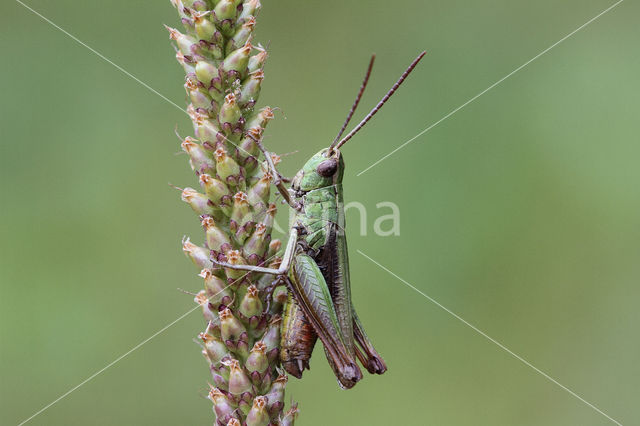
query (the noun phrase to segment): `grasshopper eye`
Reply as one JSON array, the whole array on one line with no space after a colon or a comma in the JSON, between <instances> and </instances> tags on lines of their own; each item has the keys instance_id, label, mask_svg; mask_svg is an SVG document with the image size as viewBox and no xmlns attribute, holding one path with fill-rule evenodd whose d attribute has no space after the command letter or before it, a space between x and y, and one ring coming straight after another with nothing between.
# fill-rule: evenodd
<instances>
[{"instance_id":1,"label":"grasshopper eye","mask_svg":"<svg viewBox=\"0 0 640 426\"><path fill-rule=\"evenodd\" d=\"M323 177L330 177L334 175L338 168L338 163L336 159L329 159L324 161L318 165L316 170L319 175Z\"/></svg>"}]
</instances>

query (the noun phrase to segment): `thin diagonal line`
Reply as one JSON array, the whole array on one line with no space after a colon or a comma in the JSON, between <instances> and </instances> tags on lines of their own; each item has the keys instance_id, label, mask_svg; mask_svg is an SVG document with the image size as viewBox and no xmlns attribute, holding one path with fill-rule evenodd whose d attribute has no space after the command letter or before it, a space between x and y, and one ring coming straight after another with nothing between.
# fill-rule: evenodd
<instances>
[{"instance_id":1,"label":"thin diagonal line","mask_svg":"<svg viewBox=\"0 0 640 426\"><path fill-rule=\"evenodd\" d=\"M125 353L120 356L110 363L90 376L79 384L75 386L59 397L19 424L18 426L21 426L28 422L55 404L63 399L76 390L84 385L121 360L129 355L154 338L199 308L201 307L198 305L176 319L146 339L141 342Z\"/></svg>"},{"instance_id":2,"label":"thin diagonal line","mask_svg":"<svg viewBox=\"0 0 640 426\"><path fill-rule=\"evenodd\" d=\"M177 323L202 306L202 304L198 304L197 306L189 310L173 321L123 354L107 365L93 374L83 381L66 392L55 400L48 404L28 418L17 425L22 426L49 408L69 395L73 392L99 375L103 372L123 359L163 332ZM225 287L217 293L206 298L207 303L213 298L220 294L233 285L238 282L251 273L251 270ZM265 263L277 256L274 255L264 261Z\"/></svg>"},{"instance_id":3,"label":"thin diagonal line","mask_svg":"<svg viewBox=\"0 0 640 426\"><path fill-rule=\"evenodd\" d=\"M48 23L68 36L81 45L85 47L105 61L117 68L117 69L137 82L169 103L188 115L187 111L153 88L120 66L73 35L59 26L55 23L27 5L20 0L15 1L24 7ZM245 153L245 154L252 155L252 154L234 142L229 139L221 133L217 134L222 137L227 141L234 146Z\"/></svg>"},{"instance_id":4,"label":"thin diagonal line","mask_svg":"<svg viewBox=\"0 0 640 426\"><path fill-rule=\"evenodd\" d=\"M115 67L120 71L163 99L182 111L186 113L184 109L156 90L120 66L76 37L59 26L55 23L24 3L20 0L15 1L66 35L98 56L102 59Z\"/></svg>"},{"instance_id":5,"label":"thin diagonal line","mask_svg":"<svg viewBox=\"0 0 640 426\"><path fill-rule=\"evenodd\" d=\"M499 342L443 305L385 267L358 249L357 252L382 269L442 309L502 349L515 358L567 392L587 405L614 423L621 426L622 424L605 413L594 405L583 398L570 389L563 385L543 371L533 365L528 361L515 353Z\"/></svg>"},{"instance_id":6,"label":"thin diagonal line","mask_svg":"<svg viewBox=\"0 0 640 426\"><path fill-rule=\"evenodd\" d=\"M360 176L366 172L391 156L424 134L462 109L504 81L560 44L614 8L625 0L620 0L606 9L547 48L487 88L456 108L434 123L410 139L360 172L356 176Z\"/></svg>"}]
</instances>

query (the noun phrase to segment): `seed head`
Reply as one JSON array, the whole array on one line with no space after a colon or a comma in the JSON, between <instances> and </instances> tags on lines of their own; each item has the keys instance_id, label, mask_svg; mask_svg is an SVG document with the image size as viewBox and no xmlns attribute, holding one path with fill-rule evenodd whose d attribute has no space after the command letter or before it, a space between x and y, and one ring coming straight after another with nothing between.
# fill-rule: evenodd
<instances>
[{"instance_id":1,"label":"seed head","mask_svg":"<svg viewBox=\"0 0 640 426\"><path fill-rule=\"evenodd\" d=\"M274 117L272 108L255 109L265 76L264 69L268 54L261 45L253 46L257 15L261 6L260 0L171 0L184 26L185 31L167 27L170 38L177 48L176 59L185 72L184 88L187 94L187 112L193 123L194 135L181 141L181 148L187 155L201 187L182 189L181 197L199 215L205 235L204 247L183 239L183 252L198 266L204 289L194 296L208 322L206 330L198 335L205 358L208 362L214 386L210 386L209 395L216 417L215 424L237 426L262 426L277 424L283 420L284 382L276 379L279 348L282 303L274 302L265 313L266 288L274 279L268 275L213 265L212 259L235 265L277 265L276 253L282 245L270 240L276 211L275 204L269 204L271 186L277 177L260 160L261 149L256 142L262 140L264 128ZM273 163L280 163L280 157L272 156Z\"/></svg>"}]
</instances>

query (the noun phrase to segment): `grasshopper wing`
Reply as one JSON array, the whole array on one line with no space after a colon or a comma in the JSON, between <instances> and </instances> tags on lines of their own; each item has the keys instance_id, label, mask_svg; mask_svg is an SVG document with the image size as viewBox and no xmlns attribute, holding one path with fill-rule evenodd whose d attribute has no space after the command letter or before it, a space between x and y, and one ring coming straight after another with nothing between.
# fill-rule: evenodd
<instances>
[{"instance_id":1,"label":"grasshopper wing","mask_svg":"<svg viewBox=\"0 0 640 426\"><path fill-rule=\"evenodd\" d=\"M345 344L345 338L341 333L339 324L330 293L325 280L317 264L311 257L304 254L297 254L294 259L289 273L290 289L300 308L323 343L328 359L341 386L345 388L351 388L362 378L362 374L354 359Z\"/></svg>"}]
</instances>

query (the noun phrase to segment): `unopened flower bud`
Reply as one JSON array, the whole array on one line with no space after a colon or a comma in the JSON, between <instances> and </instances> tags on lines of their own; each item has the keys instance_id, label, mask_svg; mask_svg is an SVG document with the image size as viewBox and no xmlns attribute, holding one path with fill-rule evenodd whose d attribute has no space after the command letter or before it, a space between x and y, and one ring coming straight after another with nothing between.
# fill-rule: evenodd
<instances>
[{"instance_id":1,"label":"unopened flower bud","mask_svg":"<svg viewBox=\"0 0 640 426\"><path fill-rule=\"evenodd\" d=\"M239 23L243 23L248 20L255 16L257 11L261 8L260 0L248 0L243 4L243 8L238 20Z\"/></svg>"},{"instance_id":2,"label":"unopened flower bud","mask_svg":"<svg viewBox=\"0 0 640 426\"><path fill-rule=\"evenodd\" d=\"M227 72L231 71L235 71L241 75L246 74L249 58L250 53L252 49L252 45L250 43L246 43L243 47L235 50L228 55L224 61L222 65L222 69Z\"/></svg>"},{"instance_id":3,"label":"unopened flower bud","mask_svg":"<svg viewBox=\"0 0 640 426\"><path fill-rule=\"evenodd\" d=\"M282 319L279 315L275 315L271 321L261 341L265 344L268 357L271 361L278 355L278 349L280 342L280 327Z\"/></svg>"},{"instance_id":4,"label":"unopened flower bud","mask_svg":"<svg viewBox=\"0 0 640 426\"><path fill-rule=\"evenodd\" d=\"M183 68L184 69L186 74L191 74L195 72L194 62L190 57L186 57L181 51L177 51L176 56L176 58L179 63Z\"/></svg>"},{"instance_id":5,"label":"unopened flower bud","mask_svg":"<svg viewBox=\"0 0 640 426\"><path fill-rule=\"evenodd\" d=\"M285 414L281 421L280 425L283 426L293 426L298 415L298 411L297 404L294 404Z\"/></svg>"},{"instance_id":6,"label":"unopened flower bud","mask_svg":"<svg viewBox=\"0 0 640 426\"><path fill-rule=\"evenodd\" d=\"M276 404L276 409L284 405L285 388L288 381L288 376L285 374L281 374L272 384L269 391L266 395L268 399L269 408L273 408Z\"/></svg>"},{"instance_id":7,"label":"unopened flower bud","mask_svg":"<svg viewBox=\"0 0 640 426\"><path fill-rule=\"evenodd\" d=\"M282 245L282 241L278 239L275 239L270 242L268 251L267 252L267 258L271 258L277 254L281 249Z\"/></svg>"},{"instance_id":8,"label":"unopened flower bud","mask_svg":"<svg viewBox=\"0 0 640 426\"><path fill-rule=\"evenodd\" d=\"M249 355L245 364L247 369L250 373L257 372L262 373L269 367L268 359L266 355L266 351L267 347L263 342L256 342Z\"/></svg>"},{"instance_id":9,"label":"unopened flower bud","mask_svg":"<svg viewBox=\"0 0 640 426\"><path fill-rule=\"evenodd\" d=\"M210 385L210 391L208 395L208 399L212 401L214 406L213 408L217 418L220 419L224 419L234 414L235 408L232 403L226 395L219 389Z\"/></svg>"},{"instance_id":10,"label":"unopened flower bud","mask_svg":"<svg viewBox=\"0 0 640 426\"><path fill-rule=\"evenodd\" d=\"M267 58L268 54L264 49L255 55L254 55L249 58L248 67L248 72L252 73L263 68Z\"/></svg>"},{"instance_id":11,"label":"unopened flower bud","mask_svg":"<svg viewBox=\"0 0 640 426\"><path fill-rule=\"evenodd\" d=\"M251 236L245 243L243 248L244 254L249 258L250 264L253 256L260 258L264 257L265 247L267 239L266 226L262 223L258 223L253 234Z\"/></svg>"},{"instance_id":12,"label":"unopened flower bud","mask_svg":"<svg viewBox=\"0 0 640 426\"><path fill-rule=\"evenodd\" d=\"M217 35L220 34L215 32L213 42L211 42L204 40L199 40L197 54L201 57L205 57L209 56L215 59L221 59L223 56L223 46L218 44L219 42ZM223 28L220 29L223 31ZM228 24L230 23L226 22Z\"/></svg>"},{"instance_id":13,"label":"unopened flower bud","mask_svg":"<svg viewBox=\"0 0 640 426\"><path fill-rule=\"evenodd\" d=\"M196 114L194 122L194 126L196 134L202 142L215 143L218 134L220 130L216 123L201 114Z\"/></svg>"},{"instance_id":14,"label":"unopened flower bud","mask_svg":"<svg viewBox=\"0 0 640 426\"><path fill-rule=\"evenodd\" d=\"M205 0L183 0L184 5L196 11L204 11L208 8L207 4Z\"/></svg>"},{"instance_id":15,"label":"unopened flower bud","mask_svg":"<svg viewBox=\"0 0 640 426\"><path fill-rule=\"evenodd\" d=\"M255 223L252 218L253 218L253 214L250 214L245 217L245 223L239 226L235 221L230 222L231 226L231 230L235 232L234 236L236 241L240 244L244 244L247 239L253 232L255 228ZM252 265L257 265L257 263L249 263Z\"/></svg>"},{"instance_id":16,"label":"unopened flower bud","mask_svg":"<svg viewBox=\"0 0 640 426\"><path fill-rule=\"evenodd\" d=\"M219 311L219 316L221 324L220 326L222 338L225 342L229 341L234 342L238 340L243 333L246 333L246 330L243 324L234 316L229 308L226 308L220 312Z\"/></svg>"},{"instance_id":17,"label":"unopened flower bud","mask_svg":"<svg viewBox=\"0 0 640 426\"><path fill-rule=\"evenodd\" d=\"M195 74L200 82L204 85L205 88L209 88L212 84L213 80L219 77L218 70L214 65L207 61L198 61L195 67Z\"/></svg>"},{"instance_id":18,"label":"unopened flower bud","mask_svg":"<svg viewBox=\"0 0 640 426\"><path fill-rule=\"evenodd\" d=\"M228 235L223 230L216 226L215 222L210 216L205 216L202 220L201 224L205 230L207 247L212 250L223 253L231 248L231 244Z\"/></svg>"},{"instance_id":19,"label":"unopened flower bud","mask_svg":"<svg viewBox=\"0 0 640 426\"><path fill-rule=\"evenodd\" d=\"M206 93L201 90L190 81L192 80L188 80L185 84L185 88L190 98L191 102L195 108L199 108L207 110L211 108L211 99L208 94L208 92Z\"/></svg>"},{"instance_id":20,"label":"unopened flower bud","mask_svg":"<svg viewBox=\"0 0 640 426\"><path fill-rule=\"evenodd\" d=\"M270 194L271 183L273 179L271 172L267 171L263 175L258 182L257 181L249 191L248 195L248 199L249 203L257 209L260 207L264 207L269 198Z\"/></svg>"},{"instance_id":21,"label":"unopened flower bud","mask_svg":"<svg viewBox=\"0 0 640 426\"><path fill-rule=\"evenodd\" d=\"M210 269L203 269L199 275L204 279L204 285L206 294L211 304L216 308L221 304L229 303L233 298L228 284L222 279L213 274Z\"/></svg>"},{"instance_id":22,"label":"unopened flower bud","mask_svg":"<svg viewBox=\"0 0 640 426\"><path fill-rule=\"evenodd\" d=\"M273 109L267 106L262 109L251 119L249 121L246 127L249 129L258 128L266 128L267 125L274 117Z\"/></svg>"},{"instance_id":23,"label":"unopened flower bud","mask_svg":"<svg viewBox=\"0 0 640 426\"><path fill-rule=\"evenodd\" d=\"M218 339L212 335L205 333L200 333L199 337L203 342L206 355L208 360L213 364L220 362L223 358L229 355L228 349L223 342Z\"/></svg>"},{"instance_id":24,"label":"unopened flower bud","mask_svg":"<svg viewBox=\"0 0 640 426\"><path fill-rule=\"evenodd\" d=\"M255 105L260 94L261 87L264 77L264 73L260 70L259 70L249 76L245 81L241 89L239 101L243 108L253 108Z\"/></svg>"},{"instance_id":25,"label":"unopened flower bud","mask_svg":"<svg viewBox=\"0 0 640 426\"><path fill-rule=\"evenodd\" d=\"M194 298L194 301L201 307L202 311L204 317L207 321L212 322L217 320L213 305L210 303L205 291L201 289Z\"/></svg>"},{"instance_id":26,"label":"unopened flower bud","mask_svg":"<svg viewBox=\"0 0 640 426\"><path fill-rule=\"evenodd\" d=\"M254 285L250 285L240 304L239 308L239 312L246 318L250 318L261 314L263 309L261 301L259 297L258 290Z\"/></svg>"},{"instance_id":27,"label":"unopened flower bud","mask_svg":"<svg viewBox=\"0 0 640 426\"><path fill-rule=\"evenodd\" d=\"M229 392L234 395L240 395L246 392L250 392L252 389L252 384L249 378L240 364L238 360L233 359L230 361L224 364L230 367L229 380Z\"/></svg>"},{"instance_id":28,"label":"unopened flower bud","mask_svg":"<svg viewBox=\"0 0 640 426\"><path fill-rule=\"evenodd\" d=\"M258 146L255 142L255 140L259 140L261 136L261 129L249 129L247 133L249 134L243 138L240 143L240 154L245 157L250 155L255 157L259 155L260 151Z\"/></svg>"},{"instance_id":29,"label":"unopened flower bud","mask_svg":"<svg viewBox=\"0 0 640 426\"><path fill-rule=\"evenodd\" d=\"M220 0L214 9L215 18L220 21L233 19L236 17L237 7L237 1L233 0Z\"/></svg>"},{"instance_id":30,"label":"unopened flower bud","mask_svg":"<svg viewBox=\"0 0 640 426\"><path fill-rule=\"evenodd\" d=\"M228 390L228 370L224 368L216 367L215 364L210 364L210 368L212 376L213 381L216 387L222 390Z\"/></svg>"},{"instance_id":31,"label":"unopened flower bud","mask_svg":"<svg viewBox=\"0 0 640 426\"><path fill-rule=\"evenodd\" d=\"M197 12L193 14L194 23L197 35L203 40L210 41L213 37L216 31L216 28L214 24L209 18L210 12Z\"/></svg>"},{"instance_id":32,"label":"unopened flower bud","mask_svg":"<svg viewBox=\"0 0 640 426\"><path fill-rule=\"evenodd\" d=\"M275 217L277 213L277 207L275 204L271 203L268 207L266 213L266 214L262 222L265 226L267 230L266 233L271 233L271 231L275 222Z\"/></svg>"},{"instance_id":33,"label":"unopened flower bud","mask_svg":"<svg viewBox=\"0 0 640 426\"><path fill-rule=\"evenodd\" d=\"M221 107L218 118L221 124L228 123L232 126L236 125L241 117L242 117L242 113L236 101L236 97L233 93L229 93L225 98L223 105Z\"/></svg>"},{"instance_id":34,"label":"unopened flower bud","mask_svg":"<svg viewBox=\"0 0 640 426\"><path fill-rule=\"evenodd\" d=\"M234 200L231 217L231 220L235 221L238 226L241 226L252 219L251 209L248 201L248 197L246 193L242 192L239 192L234 195L233 200Z\"/></svg>"},{"instance_id":35,"label":"unopened flower bud","mask_svg":"<svg viewBox=\"0 0 640 426\"><path fill-rule=\"evenodd\" d=\"M247 413L246 422L247 426L265 426L269 424L270 417L266 409L267 402L267 398L263 396L259 396L254 399L252 407L248 414Z\"/></svg>"},{"instance_id":36,"label":"unopened flower bud","mask_svg":"<svg viewBox=\"0 0 640 426\"><path fill-rule=\"evenodd\" d=\"M247 263L238 250L229 250L226 254L227 259L227 263L234 265L246 265ZM247 275L248 273L247 271L239 270L238 269L226 268L225 272L228 278L234 280L238 280Z\"/></svg>"},{"instance_id":37,"label":"unopened flower bud","mask_svg":"<svg viewBox=\"0 0 640 426\"><path fill-rule=\"evenodd\" d=\"M209 204L209 200L207 196L198 192L191 188L185 188L182 192L181 197L184 202L188 203L195 212L199 215L210 215L215 213L213 206Z\"/></svg>"},{"instance_id":38,"label":"unopened flower bud","mask_svg":"<svg viewBox=\"0 0 640 426\"><path fill-rule=\"evenodd\" d=\"M187 238L183 240L183 250L186 256L190 258L196 266L202 269L207 268L211 268L213 265L210 259L210 254L209 250L198 246L190 242L191 241Z\"/></svg>"},{"instance_id":39,"label":"unopened flower bud","mask_svg":"<svg viewBox=\"0 0 640 426\"><path fill-rule=\"evenodd\" d=\"M230 195L230 192L226 184L219 180L211 177L210 175L204 173L199 176L200 183L206 194L212 202L216 204L220 202L222 198Z\"/></svg>"},{"instance_id":40,"label":"unopened flower bud","mask_svg":"<svg viewBox=\"0 0 640 426\"><path fill-rule=\"evenodd\" d=\"M193 170L199 173L211 172L215 172L215 163L209 154L203 146L199 144L191 137L186 137L181 146L184 152L188 154L190 158L190 164Z\"/></svg>"},{"instance_id":41,"label":"unopened flower bud","mask_svg":"<svg viewBox=\"0 0 640 426\"><path fill-rule=\"evenodd\" d=\"M251 175L254 171L258 165L258 162L255 156L247 156L244 158L246 158L243 165L245 172Z\"/></svg>"},{"instance_id":42,"label":"unopened flower bud","mask_svg":"<svg viewBox=\"0 0 640 426\"><path fill-rule=\"evenodd\" d=\"M235 418L231 418L233 419L230 419L226 426L241 426L241 422L237 419Z\"/></svg>"},{"instance_id":43,"label":"unopened flower bud","mask_svg":"<svg viewBox=\"0 0 640 426\"><path fill-rule=\"evenodd\" d=\"M217 168L217 173L220 178L224 181L229 181L229 178L233 178L236 176L240 175L240 166L229 156L224 148L218 147L215 152L215 156Z\"/></svg>"},{"instance_id":44,"label":"unopened flower bud","mask_svg":"<svg viewBox=\"0 0 640 426\"><path fill-rule=\"evenodd\" d=\"M227 49L229 50L242 46L249 40L255 26L256 22L255 17L251 16L245 21L241 25L237 30L232 39L230 40L228 46L232 49Z\"/></svg>"},{"instance_id":45,"label":"unopened flower bud","mask_svg":"<svg viewBox=\"0 0 640 426\"><path fill-rule=\"evenodd\" d=\"M169 27L165 25L165 28L169 31L171 39L175 41L178 48L183 55L192 55L192 46L194 46L195 40L188 36L173 28Z\"/></svg>"}]
</instances>

